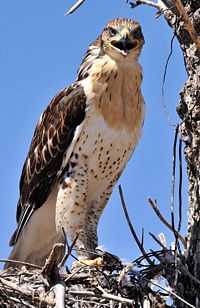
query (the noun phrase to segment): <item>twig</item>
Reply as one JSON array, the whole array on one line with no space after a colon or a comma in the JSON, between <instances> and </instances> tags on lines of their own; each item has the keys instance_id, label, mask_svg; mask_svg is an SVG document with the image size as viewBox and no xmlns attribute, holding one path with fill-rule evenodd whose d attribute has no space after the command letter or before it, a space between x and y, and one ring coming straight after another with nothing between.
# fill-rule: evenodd
<instances>
[{"instance_id":1,"label":"twig","mask_svg":"<svg viewBox=\"0 0 200 308\"><path fill-rule=\"evenodd\" d=\"M79 235L79 232L76 232L76 235L71 245L69 246L66 236L65 239L66 237L66 242L68 250L64 257L62 259L59 265L58 264L58 268L62 268L64 265L66 261L71 253L72 250L75 245Z\"/></svg>"},{"instance_id":2,"label":"twig","mask_svg":"<svg viewBox=\"0 0 200 308\"><path fill-rule=\"evenodd\" d=\"M174 34L171 40L170 49L170 53L168 57L166 62L164 71L163 80L161 88L162 94L162 102L165 112L165 113L167 117L168 123L172 126L176 126L176 125L171 123L169 118L169 114L168 114L166 106L164 100L164 87L166 74L169 61L170 58L173 52L173 41L175 37L175 36Z\"/></svg>"},{"instance_id":3,"label":"twig","mask_svg":"<svg viewBox=\"0 0 200 308\"><path fill-rule=\"evenodd\" d=\"M159 284L154 281L150 280L143 276L142 279L144 279L150 283L153 284L158 287L162 289L172 296L176 297L176 298L182 302L190 307L195 308L194 306L189 303L173 292L169 290L168 289L163 287L163 286Z\"/></svg>"},{"instance_id":4,"label":"twig","mask_svg":"<svg viewBox=\"0 0 200 308\"><path fill-rule=\"evenodd\" d=\"M76 269L73 273L69 274L69 276L64 279L65 283L68 281L74 276L81 270L88 265L83 265L83 266ZM82 278L82 276L79 277Z\"/></svg>"},{"instance_id":5,"label":"twig","mask_svg":"<svg viewBox=\"0 0 200 308\"><path fill-rule=\"evenodd\" d=\"M175 242L175 279L174 283L176 286L178 279L178 271L177 266L178 262L177 257L178 252L177 251L177 247L179 248L179 252L181 255L181 252L179 244L178 239L180 232L182 220L182 169L181 152L181 148L182 142L180 138L179 139L179 216L178 231L175 230L175 226L173 231L175 236L176 241ZM178 131L179 125L176 130L177 133ZM173 142L176 143L176 142L177 141Z\"/></svg>"},{"instance_id":6,"label":"twig","mask_svg":"<svg viewBox=\"0 0 200 308\"><path fill-rule=\"evenodd\" d=\"M25 306L23 307L34 308L36 307L30 304L26 301L20 298L21 299L19 299L12 297L10 298L12 299L14 303L16 303L20 304L20 306L16 305L14 306L18 308L18 307L22 307L22 304Z\"/></svg>"},{"instance_id":7,"label":"twig","mask_svg":"<svg viewBox=\"0 0 200 308\"><path fill-rule=\"evenodd\" d=\"M182 222L182 144L181 135L179 138L179 217L178 232L178 236L180 235L180 231ZM181 128L180 131L181 133Z\"/></svg>"},{"instance_id":8,"label":"twig","mask_svg":"<svg viewBox=\"0 0 200 308\"><path fill-rule=\"evenodd\" d=\"M173 150L173 161L172 178L172 184L171 201L171 212L172 228L173 232L175 233L174 216L174 195L175 179L175 173L176 157L176 145L178 132L178 128L177 126L175 133L174 143Z\"/></svg>"},{"instance_id":9,"label":"twig","mask_svg":"<svg viewBox=\"0 0 200 308\"><path fill-rule=\"evenodd\" d=\"M136 302L133 300L129 299L110 294L104 291L102 294L97 293L90 291L69 291L69 293L75 296L86 297L93 297L109 299L117 301L122 303L125 304L127 303L132 305Z\"/></svg>"},{"instance_id":10,"label":"twig","mask_svg":"<svg viewBox=\"0 0 200 308\"><path fill-rule=\"evenodd\" d=\"M136 3L136 4L130 2L131 8L133 8L138 5L142 3L143 4L148 4L146 5L151 6L157 8L159 10L161 10L162 7L157 3L151 1L145 0L137 0Z\"/></svg>"},{"instance_id":11,"label":"twig","mask_svg":"<svg viewBox=\"0 0 200 308\"><path fill-rule=\"evenodd\" d=\"M152 207L159 219L172 231L173 231L171 224L165 220L165 219L160 212L157 207L156 201L155 199L155 203L152 201L150 197L148 197L148 201ZM180 236L182 235L178 233L178 237L181 241L185 249L187 248L187 246L186 242L182 236ZM175 231L177 232L176 229Z\"/></svg>"},{"instance_id":12,"label":"twig","mask_svg":"<svg viewBox=\"0 0 200 308\"><path fill-rule=\"evenodd\" d=\"M44 298L46 299L41 300L38 298L34 296L34 297L32 296L34 295L32 291L25 289L22 288L14 283L11 282L4 279L5 278L0 278L0 283L3 285L5 285L18 292L19 292L24 295L28 296L29 298L34 298L35 301L40 302L46 303L47 304L53 306L55 305L55 301L48 297Z\"/></svg>"},{"instance_id":13,"label":"twig","mask_svg":"<svg viewBox=\"0 0 200 308\"><path fill-rule=\"evenodd\" d=\"M149 264L153 264L153 263L149 257L148 257L146 252L140 242L133 227L128 214L125 203L122 191L121 185L117 186L119 187L119 192L123 208L128 224L132 234L140 250L145 257Z\"/></svg>"},{"instance_id":14,"label":"twig","mask_svg":"<svg viewBox=\"0 0 200 308\"><path fill-rule=\"evenodd\" d=\"M66 16L73 13L75 11L82 5L85 0L80 0L76 2L76 4L64 15Z\"/></svg>"},{"instance_id":15,"label":"twig","mask_svg":"<svg viewBox=\"0 0 200 308\"><path fill-rule=\"evenodd\" d=\"M175 281L174 283L176 286L178 278L177 259L177 247L179 247L177 231L175 230L174 213L174 198L175 180L175 176L176 158L176 147L178 132L179 126L176 127L174 142L173 151L173 163L172 180L172 184L171 201L171 211L172 227L175 238ZM180 248L179 251L180 253Z\"/></svg>"},{"instance_id":16,"label":"twig","mask_svg":"<svg viewBox=\"0 0 200 308\"><path fill-rule=\"evenodd\" d=\"M120 271L120 275L119 275L117 280L119 283L127 276L129 272L133 267L134 266L132 262L131 264L129 264Z\"/></svg>"},{"instance_id":17,"label":"twig","mask_svg":"<svg viewBox=\"0 0 200 308\"><path fill-rule=\"evenodd\" d=\"M6 259L0 259L0 262L8 262L12 263L19 264L29 267L35 268L36 269L40 269L41 271L42 267L37 265L21 261Z\"/></svg>"},{"instance_id":18,"label":"twig","mask_svg":"<svg viewBox=\"0 0 200 308\"><path fill-rule=\"evenodd\" d=\"M154 235L150 232L149 231L150 237L151 235L153 239L165 250L166 250L166 247L157 239L155 235ZM151 250L152 252L154 251L152 250Z\"/></svg>"},{"instance_id":19,"label":"twig","mask_svg":"<svg viewBox=\"0 0 200 308\"><path fill-rule=\"evenodd\" d=\"M170 7L168 1L164 1L164 0L162 1L166 6L168 8L164 9L163 8L163 7L157 3L151 1L145 0L136 0L136 4L130 2L131 6L131 8L135 8L137 6L141 4L146 4L146 5L154 7L158 9L158 12L156 14L156 18L157 18L163 13L166 11L170 10L171 11L177 16L180 16L179 12L176 7L175 4L171 6Z\"/></svg>"}]
</instances>

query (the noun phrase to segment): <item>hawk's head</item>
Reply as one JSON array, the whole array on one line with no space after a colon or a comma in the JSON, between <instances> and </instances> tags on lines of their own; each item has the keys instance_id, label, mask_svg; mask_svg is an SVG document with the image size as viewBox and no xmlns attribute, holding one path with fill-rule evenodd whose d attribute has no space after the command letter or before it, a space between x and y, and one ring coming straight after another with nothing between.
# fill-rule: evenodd
<instances>
[{"instance_id":1,"label":"hawk's head","mask_svg":"<svg viewBox=\"0 0 200 308\"><path fill-rule=\"evenodd\" d=\"M117 62L132 62L135 60L137 60L141 52L142 47L144 43L144 39L143 35L141 31L141 27L139 23L131 19L118 18L112 20L107 24L102 33L89 47L83 60L78 70L79 76L78 74L77 80L81 80L87 77L91 68L93 64L96 59L101 59L104 55L108 55L111 59Z\"/></svg>"},{"instance_id":2,"label":"hawk's head","mask_svg":"<svg viewBox=\"0 0 200 308\"><path fill-rule=\"evenodd\" d=\"M144 39L143 35L141 31L141 27L139 23L135 21L130 19L118 18L119 19L114 19L109 22L104 29L102 33L95 42L90 45L95 45L99 47L107 54L114 59L123 57L124 58L130 55L134 55L137 58L140 54L142 47L144 43Z\"/></svg>"}]
</instances>

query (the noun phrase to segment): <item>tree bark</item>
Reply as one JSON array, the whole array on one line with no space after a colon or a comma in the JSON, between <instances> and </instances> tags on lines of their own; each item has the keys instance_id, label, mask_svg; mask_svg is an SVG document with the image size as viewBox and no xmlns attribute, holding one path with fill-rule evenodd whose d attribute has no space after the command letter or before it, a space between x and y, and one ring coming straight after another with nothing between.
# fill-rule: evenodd
<instances>
[{"instance_id":1,"label":"tree bark","mask_svg":"<svg viewBox=\"0 0 200 308\"><path fill-rule=\"evenodd\" d=\"M189 182L189 188L188 192L189 202L189 209L190 213L188 217L188 226L187 245L188 247L186 256L189 270L199 281L200 279L200 175L200 95L200 53L191 38L184 24L184 21L171 14L171 11L165 11L164 15L169 25L173 30L180 44L183 53L186 70L188 74L188 79L180 92L180 101L177 107L177 111L183 122L182 129L182 137L185 144L184 154L187 165L187 171ZM189 0L185 6L185 10L192 24L199 36L200 34L200 1ZM200 307L200 289L193 283L185 283L184 298L189 302L196 307Z\"/></svg>"}]
</instances>

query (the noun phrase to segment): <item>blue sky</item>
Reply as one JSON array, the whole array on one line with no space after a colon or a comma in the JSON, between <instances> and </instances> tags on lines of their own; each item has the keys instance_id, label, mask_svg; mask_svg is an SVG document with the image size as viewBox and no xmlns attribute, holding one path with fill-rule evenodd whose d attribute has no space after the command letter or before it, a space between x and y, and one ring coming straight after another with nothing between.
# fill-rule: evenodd
<instances>
[{"instance_id":1,"label":"blue sky","mask_svg":"<svg viewBox=\"0 0 200 308\"><path fill-rule=\"evenodd\" d=\"M131 18L140 22L145 39L145 43L140 59L144 75L142 90L146 105L146 117L141 140L118 183L122 186L127 208L134 228L140 238L144 227L144 246L147 252L151 248L158 251L159 247L147 233L151 232L156 235L163 231L167 239L168 247L174 239L172 234L157 218L147 201L148 196L157 200L158 208L167 220L171 221L170 207L172 168L172 155L174 135L174 128L169 125L161 102L161 87L165 64L170 51L170 41L173 34L163 17L155 19L156 9L142 5L132 10L125 0L86 0L82 6L74 13L66 17L64 15L76 1L69 0L49 1L6 0L0 2L0 91L1 109L0 118L1 128L0 169L1 173L0 180L1 211L0 220L0 258L7 258L11 250L8 246L8 241L16 226L15 216L17 203L19 195L19 181L22 169L38 119L55 94L75 80L77 71L88 45L93 42L102 31L107 22L111 19L119 17ZM117 255L121 258L132 261L140 255L138 248L131 234L122 209L117 185L100 220L98 231L100 245L105 245L108 251ZM174 51L169 63L165 86L165 101L171 122L176 123L180 121L176 113L176 107L179 101L179 92L187 78L179 45L175 38L173 47ZM187 210L188 200L187 196L188 184L184 161L183 185L183 223L181 232L184 237L187 233ZM176 189L175 209L178 218L178 194ZM178 171L176 185L178 188Z\"/></svg>"}]
</instances>

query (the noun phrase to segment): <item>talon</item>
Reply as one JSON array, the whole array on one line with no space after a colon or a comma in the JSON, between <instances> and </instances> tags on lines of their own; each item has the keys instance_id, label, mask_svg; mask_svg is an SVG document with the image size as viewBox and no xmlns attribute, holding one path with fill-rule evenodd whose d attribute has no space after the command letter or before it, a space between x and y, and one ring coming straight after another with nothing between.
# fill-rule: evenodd
<instances>
[{"instance_id":1,"label":"talon","mask_svg":"<svg viewBox=\"0 0 200 308\"><path fill-rule=\"evenodd\" d=\"M101 268L105 263L101 257L99 257L97 258L92 260L88 259L80 259L79 261L75 262L72 263L72 265L71 270L72 270L85 265L96 265Z\"/></svg>"}]
</instances>

